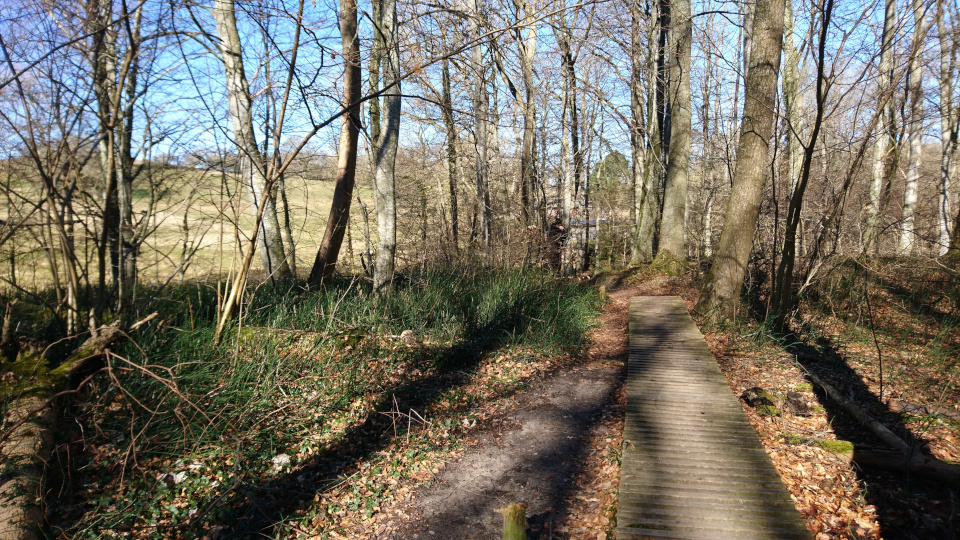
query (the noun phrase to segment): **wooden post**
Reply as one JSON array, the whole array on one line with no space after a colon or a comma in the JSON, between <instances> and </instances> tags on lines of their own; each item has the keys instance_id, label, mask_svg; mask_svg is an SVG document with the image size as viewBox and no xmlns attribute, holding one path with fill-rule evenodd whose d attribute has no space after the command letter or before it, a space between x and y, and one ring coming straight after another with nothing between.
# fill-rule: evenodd
<instances>
[{"instance_id":1,"label":"wooden post","mask_svg":"<svg viewBox=\"0 0 960 540\"><path fill-rule=\"evenodd\" d=\"M504 540L527 540L526 530L528 526L525 514L526 514L527 504L523 503L514 503L504 508L497 509L496 511L504 516L504 532L503 536Z\"/></svg>"}]
</instances>

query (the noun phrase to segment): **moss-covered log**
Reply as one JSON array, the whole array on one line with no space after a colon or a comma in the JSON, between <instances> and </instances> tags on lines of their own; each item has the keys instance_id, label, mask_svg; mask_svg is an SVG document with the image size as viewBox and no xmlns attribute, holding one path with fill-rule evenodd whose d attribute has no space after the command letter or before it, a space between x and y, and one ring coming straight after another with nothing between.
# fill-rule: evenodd
<instances>
[{"instance_id":1,"label":"moss-covered log","mask_svg":"<svg viewBox=\"0 0 960 540\"><path fill-rule=\"evenodd\" d=\"M13 371L23 376L23 384L15 389L16 395L11 401L3 419L3 432L0 436L0 461L2 468L0 478L0 538L7 540L32 540L46 537L41 532L43 517L40 505L45 464L49 461L53 447L53 434L58 420L57 409L54 403L58 392L67 388L72 377L92 359L101 356L107 348L122 340L128 333L116 324L100 328L71 353L63 363L51 369L48 358L34 350L21 350L15 363L5 362L4 371ZM154 314L126 330L131 331L154 317Z\"/></svg>"},{"instance_id":2,"label":"moss-covered log","mask_svg":"<svg viewBox=\"0 0 960 540\"><path fill-rule=\"evenodd\" d=\"M876 420L865 413L862 409L836 389L821 380L814 374L807 372L808 377L812 383L822 388L827 397L839 405L858 422L894 450L881 450L867 447L855 446L847 457L862 468L872 468L897 471L930 479L955 483L960 481L960 466L944 462L924 454L921 448L910 445Z\"/></svg>"}]
</instances>

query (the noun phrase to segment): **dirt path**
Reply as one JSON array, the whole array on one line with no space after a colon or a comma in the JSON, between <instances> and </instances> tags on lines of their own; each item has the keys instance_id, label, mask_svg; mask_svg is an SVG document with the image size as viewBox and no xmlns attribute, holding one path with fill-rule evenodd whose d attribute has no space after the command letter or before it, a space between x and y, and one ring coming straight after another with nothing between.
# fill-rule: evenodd
<instances>
[{"instance_id":1,"label":"dirt path","mask_svg":"<svg viewBox=\"0 0 960 540\"><path fill-rule=\"evenodd\" d=\"M372 537L398 539L502 539L502 517L494 511L513 502L526 502L531 538L606 538L615 507L623 413L623 367L626 357L626 327L629 299L636 291L626 288L612 292L600 326L592 333L590 350L582 362L534 385L514 398L515 406L498 427L481 437L482 443L442 469L433 485L419 489L411 498L407 508L397 512L394 519L374 531Z\"/></svg>"}]
</instances>

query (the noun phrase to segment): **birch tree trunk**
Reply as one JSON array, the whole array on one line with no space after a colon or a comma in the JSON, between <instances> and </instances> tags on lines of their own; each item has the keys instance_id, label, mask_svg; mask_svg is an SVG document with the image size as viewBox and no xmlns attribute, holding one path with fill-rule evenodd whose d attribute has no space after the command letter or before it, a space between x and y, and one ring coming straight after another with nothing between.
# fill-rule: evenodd
<instances>
[{"instance_id":1,"label":"birch tree trunk","mask_svg":"<svg viewBox=\"0 0 960 540\"><path fill-rule=\"evenodd\" d=\"M710 105L713 80L715 76L713 47L708 44L704 53L706 67L702 87L702 97L701 138L702 142L701 165L701 180L702 190L706 195L703 210L701 225L701 246L698 246L697 255L702 254L706 257L712 256L712 209L715 190L710 139L711 109ZM706 31L708 35L713 33L713 23L708 21ZM719 115L719 110L714 113Z\"/></svg>"},{"instance_id":2,"label":"birch tree trunk","mask_svg":"<svg viewBox=\"0 0 960 540\"><path fill-rule=\"evenodd\" d=\"M565 232L566 241L561 253L561 275L569 275L573 272L572 257L573 234L571 229L574 206L574 194L575 190L570 148L570 131L569 110L571 106L570 99L570 85L564 69L563 84L563 104L561 122L561 155L562 191L562 221Z\"/></svg>"},{"instance_id":3,"label":"birch tree trunk","mask_svg":"<svg viewBox=\"0 0 960 540\"><path fill-rule=\"evenodd\" d=\"M881 129L875 139L868 204L865 209L866 214L863 247L864 254L876 247L882 218L881 211L882 204L881 200L885 184L889 182L890 171L888 166L890 149L893 143L893 116L892 112L882 115ZM884 27L881 42L881 51L877 91L877 103L887 100L893 76L893 49L892 45L896 16L896 0L885 0Z\"/></svg>"},{"instance_id":4,"label":"birch tree trunk","mask_svg":"<svg viewBox=\"0 0 960 540\"><path fill-rule=\"evenodd\" d=\"M384 108L386 112L386 122L383 127L381 144L376 152L375 167L375 188L374 196L377 214L379 242L374 272L373 289L375 293L380 294L392 283L395 269L396 243L396 215L395 164L400 130L401 110L401 97L398 32L397 23L396 0L382 0L381 9L381 25L384 41L383 59L385 63L383 76L384 80Z\"/></svg>"},{"instance_id":5,"label":"birch tree trunk","mask_svg":"<svg viewBox=\"0 0 960 540\"><path fill-rule=\"evenodd\" d=\"M713 322L717 322L735 317L739 303L740 293L757 223L768 161L769 144L772 136L776 106L777 81L780 63L784 16L784 0L758 3L753 24L753 41L749 68L746 75L744 113L737 154L736 170L715 259L696 307L697 311Z\"/></svg>"},{"instance_id":6,"label":"birch tree trunk","mask_svg":"<svg viewBox=\"0 0 960 540\"><path fill-rule=\"evenodd\" d=\"M264 169L265 161L256 140L252 118L252 101L243 65L241 43L237 28L234 0L214 0L214 13L226 79L226 89L234 136L234 142L240 155L241 180L249 191L250 205L256 217L261 200L265 201L258 231L258 247L267 277L271 279L288 280L292 278L286 259L275 202L271 189L272 179L265 178Z\"/></svg>"},{"instance_id":7,"label":"birch tree trunk","mask_svg":"<svg viewBox=\"0 0 960 540\"><path fill-rule=\"evenodd\" d=\"M960 26L954 14L952 31L947 29L945 19L944 0L937 0L937 24L940 52L940 72L941 156L938 207L939 238L938 255L947 255L951 239L951 219L952 215L951 186L956 166L955 162L958 143L958 111L954 99L953 81L956 74L958 49L960 38ZM959 225L954 222L953 227Z\"/></svg>"},{"instance_id":8,"label":"birch tree trunk","mask_svg":"<svg viewBox=\"0 0 960 540\"><path fill-rule=\"evenodd\" d=\"M672 0L671 5L669 89L671 127L669 152L659 244L657 258L673 265L676 261L686 261L685 217L687 208L688 174L690 158L692 119L690 76L692 33L691 13L689 0Z\"/></svg>"},{"instance_id":9,"label":"birch tree trunk","mask_svg":"<svg viewBox=\"0 0 960 540\"><path fill-rule=\"evenodd\" d=\"M922 155L922 138L924 109L923 104L922 74L923 70L922 59L923 47L926 35L926 23L923 0L913 0L912 4L915 26L909 64L909 106L910 118L907 128L908 132L905 137L908 141L908 167L906 175L900 239L898 245L898 256L909 256L915 252L915 216L919 184L919 172Z\"/></svg>"},{"instance_id":10,"label":"birch tree trunk","mask_svg":"<svg viewBox=\"0 0 960 540\"><path fill-rule=\"evenodd\" d=\"M357 161L357 150L360 122L360 107L358 103L362 94L361 87L360 45L357 27L357 0L341 0L340 13L340 28L345 65L342 104L347 111L341 117L341 126L338 153L337 177L329 216L323 239L310 274L309 283L311 287L319 288L333 276L345 232L349 224L349 213L354 186Z\"/></svg>"}]
</instances>

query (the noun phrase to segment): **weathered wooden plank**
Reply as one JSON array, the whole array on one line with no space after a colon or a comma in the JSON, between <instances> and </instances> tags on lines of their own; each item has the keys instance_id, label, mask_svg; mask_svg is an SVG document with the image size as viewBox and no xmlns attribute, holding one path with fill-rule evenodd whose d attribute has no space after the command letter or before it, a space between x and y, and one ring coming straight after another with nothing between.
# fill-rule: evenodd
<instances>
[{"instance_id":1,"label":"weathered wooden plank","mask_svg":"<svg viewBox=\"0 0 960 540\"><path fill-rule=\"evenodd\" d=\"M808 539L812 537L703 338L679 297L639 297L632 299L630 311L630 362L628 366L627 398L617 535L619 539L646 538L669 538Z\"/></svg>"}]
</instances>

